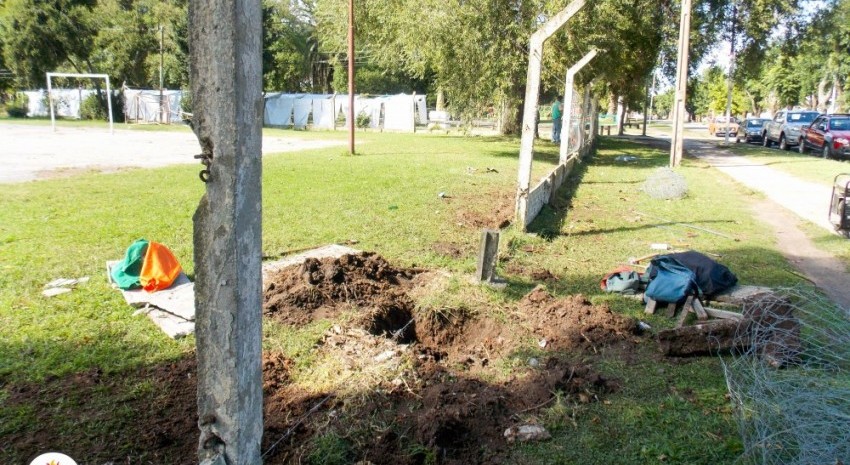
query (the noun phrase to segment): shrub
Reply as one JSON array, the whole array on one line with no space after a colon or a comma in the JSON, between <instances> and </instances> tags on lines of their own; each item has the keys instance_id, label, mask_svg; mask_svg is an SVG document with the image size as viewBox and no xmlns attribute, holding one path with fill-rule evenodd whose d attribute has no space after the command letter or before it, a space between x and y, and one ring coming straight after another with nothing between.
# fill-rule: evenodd
<instances>
[{"instance_id":1,"label":"shrub","mask_svg":"<svg viewBox=\"0 0 850 465\"><path fill-rule=\"evenodd\" d=\"M93 93L84 98L80 108L81 119L92 120L108 120L106 109L102 106L97 94ZM118 94L112 94L112 107L113 121L120 122L124 121L123 102L123 98Z\"/></svg>"},{"instance_id":2,"label":"shrub","mask_svg":"<svg viewBox=\"0 0 850 465\"><path fill-rule=\"evenodd\" d=\"M19 93L13 95L6 105L6 111L9 117L16 118L25 118L28 114L28 107L29 99L25 94Z\"/></svg>"},{"instance_id":3,"label":"shrub","mask_svg":"<svg viewBox=\"0 0 850 465\"><path fill-rule=\"evenodd\" d=\"M356 127L361 128L369 128L371 121L371 116L364 112L360 112L356 117L355 124L356 122Z\"/></svg>"},{"instance_id":4,"label":"shrub","mask_svg":"<svg viewBox=\"0 0 850 465\"><path fill-rule=\"evenodd\" d=\"M183 89L180 102L181 110L186 113L192 113L192 109L193 101L192 97L191 90L187 89Z\"/></svg>"}]
</instances>

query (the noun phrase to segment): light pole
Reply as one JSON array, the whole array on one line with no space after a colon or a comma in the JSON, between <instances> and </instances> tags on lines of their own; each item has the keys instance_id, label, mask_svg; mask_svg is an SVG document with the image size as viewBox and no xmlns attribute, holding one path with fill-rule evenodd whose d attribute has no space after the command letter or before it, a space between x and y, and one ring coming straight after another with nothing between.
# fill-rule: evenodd
<instances>
[{"instance_id":1,"label":"light pole","mask_svg":"<svg viewBox=\"0 0 850 465\"><path fill-rule=\"evenodd\" d=\"M164 59L164 27L160 24L159 28L160 34L160 46L159 51L160 55L159 72L159 86L160 94L159 98L160 120L161 124L166 122L165 104L164 101L164 79L163 75Z\"/></svg>"},{"instance_id":2,"label":"light pole","mask_svg":"<svg viewBox=\"0 0 850 465\"><path fill-rule=\"evenodd\" d=\"M355 90L354 85L354 56L355 52L354 43L354 0L349 0L349 17L348 40L348 83L349 105L349 154L355 155L355 138L354 134L355 128L355 124L354 103L355 99L354 94Z\"/></svg>"},{"instance_id":3,"label":"light pole","mask_svg":"<svg viewBox=\"0 0 850 465\"><path fill-rule=\"evenodd\" d=\"M735 46L737 19L737 3L734 3L732 9L732 14L730 58L730 62L728 72L726 115L726 128L724 140L724 144L729 142L729 133L731 125L731 111L733 87L733 74L735 66Z\"/></svg>"}]
</instances>

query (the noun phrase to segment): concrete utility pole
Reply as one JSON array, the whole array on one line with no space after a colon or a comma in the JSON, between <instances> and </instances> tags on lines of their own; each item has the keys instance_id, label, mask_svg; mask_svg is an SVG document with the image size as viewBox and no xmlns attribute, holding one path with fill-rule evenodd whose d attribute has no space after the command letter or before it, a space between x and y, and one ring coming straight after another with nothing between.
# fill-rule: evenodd
<instances>
[{"instance_id":1,"label":"concrete utility pole","mask_svg":"<svg viewBox=\"0 0 850 465\"><path fill-rule=\"evenodd\" d=\"M575 14L584 6L586 0L573 0L569 5L551 18L533 33L529 41L529 58L524 105L518 173L518 186L516 216L518 223L523 225L524 230L533 157L534 134L537 117L539 99L540 79L542 67L543 43L559 29Z\"/></svg>"},{"instance_id":2,"label":"concrete utility pole","mask_svg":"<svg viewBox=\"0 0 850 465\"><path fill-rule=\"evenodd\" d=\"M731 113L733 89L733 74L735 66L735 47L737 18L737 4L733 4L732 23L730 51L730 62L728 72L726 114L726 128L724 140L724 144L729 142L729 133L731 125Z\"/></svg>"},{"instance_id":3,"label":"concrete utility pole","mask_svg":"<svg viewBox=\"0 0 850 465\"><path fill-rule=\"evenodd\" d=\"M198 407L200 435L198 455L201 465L255 465L261 463L262 414L261 327L261 240L262 230L261 219L262 43L261 0L189 0L190 73L193 101L193 125L202 149L201 159L206 167L200 174L207 187L194 216L194 256L195 268L196 346L198 361Z\"/></svg>"},{"instance_id":4,"label":"concrete utility pole","mask_svg":"<svg viewBox=\"0 0 850 465\"><path fill-rule=\"evenodd\" d=\"M683 151L683 131L685 114L686 88L687 84L691 6L691 0L682 0L678 49L676 89L675 95L671 144L670 167L677 167L681 162Z\"/></svg>"},{"instance_id":5,"label":"concrete utility pole","mask_svg":"<svg viewBox=\"0 0 850 465\"><path fill-rule=\"evenodd\" d=\"M354 83L355 67L355 54L354 31L354 0L349 0L349 16L348 39L348 82L349 104L349 151L351 155L355 155L355 87Z\"/></svg>"},{"instance_id":6,"label":"concrete utility pole","mask_svg":"<svg viewBox=\"0 0 850 465\"><path fill-rule=\"evenodd\" d=\"M166 113L164 99L164 78L163 74L164 62L164 29L162 25L159 26L160 35L159 52L160 56L159 71L159 85L160 93L159 98L160 120L161 123L166 123Z\"/></svg>"}]
</instances>

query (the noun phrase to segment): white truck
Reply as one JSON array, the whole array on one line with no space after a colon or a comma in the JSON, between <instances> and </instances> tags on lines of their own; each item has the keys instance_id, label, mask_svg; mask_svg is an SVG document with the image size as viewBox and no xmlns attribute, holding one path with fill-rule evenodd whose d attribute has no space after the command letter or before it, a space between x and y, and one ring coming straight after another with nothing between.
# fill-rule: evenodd
<instances>
[{"instance_id":1,"label":"white truck","mask_svg":"<svg viewBox=\"0 0 850 465\"><path fill-rule=\"evenodd\" d=\"M776 114L772 120L765 123L762 130L762 141L764 147L769 147L776 142L781 150L789 150L791 146L797 145L799 141L802 127L810 125L821 113L811 110L781 110Z\"/></svg>"}]
</instances>

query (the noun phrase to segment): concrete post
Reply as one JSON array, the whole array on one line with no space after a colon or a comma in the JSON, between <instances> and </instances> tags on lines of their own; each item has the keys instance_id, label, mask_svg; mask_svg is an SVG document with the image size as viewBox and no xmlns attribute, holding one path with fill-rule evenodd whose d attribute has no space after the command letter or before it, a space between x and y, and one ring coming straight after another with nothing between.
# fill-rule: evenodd
<instances>
[{"instance_id":1,"label":"concrete post","mask_svg":"<svg viewBox=\"0 0 850 465\"><path fill-rule=\"evenodd\" d=\"M482 233L481 241L476 271L476 279L481 282L490 282L494 278L500 233L498 230L484 229Z\"/></svg>"},{"instance_id":2,"label":"concrete post","mask_svg":"<svg viewBox=\"0 0 850 465\"><path fill-rule=\"evenodd\" d=\"M569 5L551 18L533 33L529 41L529 58L526 87L519 158L518 181L516 212L516 221L525 229L528 197L533 156L533 150L534 132L536 124L539 98L540 79L542 68L543 43L569 20L580 9L584 6L586 0L573 0Z\"/></svg>"},{"instance_id":3,"label":"concrete post","mask_svg":"<svg viewBox=\"0 0 850 465\"><path fill-rule=\"evenodd\" d=\"M595 96L591 100L591 132L591 142L594 143L597 137L597 131L599 130L598 117L598 100Z\"/></svg>"},{"instance_id":4,"label":"concrete post","mask_svg":"<svg viewBox=\"0 0 850 465\"><path fill-rule=\"evenodd\" d=\"M207 188L194 215L194 237L196 332L198 367L199 459L202 464L255 465L261 463L262 414L261 327L261 133L262 127L261 0L189 0L190 73L193 101L193 126L202 148L202 159L207 168L200 174Z\"/></svg>"},{"instance_id":5,"label":"concrete post","mask_svg":"<svg viewBox=\"0 0 850 465\"><path fill-rule=\"evenodd\" d=\"M569 143L572 125L572 112L575 75L597 55L597 50L594 49L589 52L571 67L567 71L565 79L564 110L564 124L562 127L562 135L566 130L567 138L562 137L562 141L560 146L559 159L560 164L565 164L572 148Z\"/></svg>"},{"instance_id":6,"label":"concrete post","mask_svg":"<svg viewBox=\"0 0 850 465\"><path fill-rule=\"evenodd\" d=\"M683 129L685 114L686 91L688 70L689 44L691 9L691 0L682 0L678 48L677 72L676 87L674 105L674 117L672 130L671 143L670 166L672 168L680 165L683 153Z\"/></svg>"}]
</instances>

